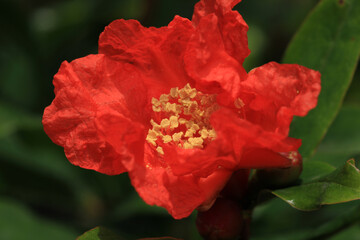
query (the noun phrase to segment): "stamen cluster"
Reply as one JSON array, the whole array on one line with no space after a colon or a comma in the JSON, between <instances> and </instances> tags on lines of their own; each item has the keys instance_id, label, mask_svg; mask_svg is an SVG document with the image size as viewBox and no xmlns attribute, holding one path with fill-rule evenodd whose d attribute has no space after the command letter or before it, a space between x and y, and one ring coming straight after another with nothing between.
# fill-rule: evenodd
<instances>
[{"instance_id":1,"label":"stamen cluster","mask_svg":"<svg viewBox=\"0 0 360 240\"><path fill-rule=\"evenodd\" d=\"M216 138L216 134L210 123L210 115L219 108L216 102L216 95L204 94L187 84L182 89L174 88L171 89L169 94L162 94L159 99L152 98L152 108L155 113L161 116L161 121L157 122L152 119L151 120L152 129L149 129L146 139L152 146L154 146L159 154L164 154L162 146L158 146L159 141L166 144L175 144L179 147L185 149L202 148L209 142Z\"/></svg>"}]
</instances>

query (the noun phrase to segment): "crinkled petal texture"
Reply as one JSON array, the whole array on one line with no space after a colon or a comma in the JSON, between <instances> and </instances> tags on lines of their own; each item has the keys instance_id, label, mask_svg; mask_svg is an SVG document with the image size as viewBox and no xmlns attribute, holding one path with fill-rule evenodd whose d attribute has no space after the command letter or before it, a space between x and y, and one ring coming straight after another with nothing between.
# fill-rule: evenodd
<instances>
[{"instance_id":1,"label":"crinkled petal texture","mask_svg":"<svg viewBox=\"0 0 360 240\"><path fill-rule=\"evenodd\" d=\"M288 135L290 124L294 115L299 116L305 116L310 110L316 106L321 87L320 86L320 73L302 66L294 64L280 64L271 62L260 67L253 69L249 74L247 80L241 83L242 92L240 97L245 104L244 113L247 120L260 126L264 129L270 131L286 136Z\"/></svg>"},{"instance_id":2,"label":"crinkled petal texture","mask_svg":"<svg viewBox=\"0 0 360 240\"><path fill-rule=\"evenodd\" d=\"M241 71L242 67L238 62L226 53L224 46L219 51L219 44L224 45L220 33L216 33L217 43L211 36L211 30L206 32L206 45L210 44L211 62L205 71L213 71L208 78L210 83L202 84L203 79L191 75L189 69L185 67L193 63L191 53L197 48L201 48L200 37L200 31L206 30L205 24L200 30L195 28L189 20L179 17L175 17L168 27L158 28L144 28L139 22L132 20L128 21L118 20L111 23L100 36L99 45L99 51L117 61L129 62L142 71L144 84L148 87L148 102L153 97L158 98L161 94L168 93L172 87L182 87L187 83L197 86L204 86L200 90L209 93L218 93L235 90L234 86L239 84ZM128 170L132 183L140 195L148 204L161 206L167 209L174 218L182 218L188 216L196 207L208 208L233 172L230 170L235 165L230 149L225 153L219 152L219 147L213 142L211 147L207 147L211 151L195 150L184 150L177 147L168 147L164 146L165 156L161 157L145 142L145 154L134 161L126 161L125 166ZM220 171L215 171L220 162L229 167ZM214 30L218 31L217 19L214 19ZM193 170L198 168L197 172L188 170ZM215 87L210 89L212 83ZM189 163L181 166L185 162ZM203 167L199 168L202 163Z\"/></svg>"},{"instance_id":3,"label":"crinkled petal texture","mask_svg":"<svg viewBox=\"0 0 360 240\"><path fill-rule=\"evenodd\" d=\"M305 116L310 110L316 106L319 93L320 93L320 73L302 66L294 64L280 64L271 62L251 71L245 81L241 82L241 90L239 97L242 102L242 106L240 110L236 111L228 109L221 109L212 115L212 125L219 136L227 141L226 145L232 146L234 154L239 161L237 167L242 168L288 167L291 162L279 153L284 152L296 151L301 146L301 140L288 137L289 127L294 115L299 116Z\"/></svg>"},{"instance_id":4,"label":"crinkled petal texture","mask_svg":"<svg viewBox=\"0 0 360 240\"><path fill-rule=\"evenodd\" d=\"M145 140L146 134L150 124L151 114L148 94L151 83L146 72L130 63L111 59L104 55L100 54L78 59L70 63L64 62L54 78L55 93L56 97L50 106L45 109L43 120L44 129L48 135L55 143L64 147L65 153L70 162L81 167L94 170L111 175L128 171L132 182L139 194L148 204L161 206L167 209L174 218L182 218L188 216L196 208L200 206L206 208L210 206L218 193L223 187L233 172L227 169L199 174L194 174L171 168L171 159L168 154L166 159L160 156ZM215 161L223 161L214 147L212 151L205 153L201 150L195 150L201 153L201 162L204 163L211 158ZM181 156L182 161L186 161L186 156L192 156L193 162L197 159L192 150L188 150L187 154ZM175 147L176 151L184 150Z\"/></svg>"},{"instance_id":5,"label":"crinkled petal texture","mask_svg":"<svg viewBox=\"0 0 360 240\"><path fill-rule=\"evenodd\" d=\"M180 219L189 216L195 209L200 207L206 209L210 207L218 194L231 176L232 171L225 169L218 169L218 171L214 171L206 177L202 177L191 174L193 173L176 175L173 171L177 169L171 167L166 161L153 152L149 144L145 144L145 154L144 159L139 159L131 165L127 165L132 183L136 190L146 203L163 207L176 219ZM165 156L168 154L165 151Z\"/></svg>"},{"instance_id":6,"label":"crinkled petal texture","mask_svg":"<svg viewBox=\"0 0 360 240\"><path fill-rule=\"evenodd\" d=\"M241 65L244 60L250 53L248 46L248 42L247 37L248 26L240 14L236 11L232 11L232 8L242 0L202 0L195 5L194 13L192 19L195 26L200 27L197 25L205 25L204 22L208 22L207 17L212 16L211 18L215 17L219 20L215 23L223 40L223 44L227 53L232 57L236 59Z\"/></svg>"},{"instance_id":7,"label":"crinkled petal texture","mask_svg":"<svg viewBox=\"0 0 360 240\"><path fill-rule=\"evenodd\" d=\"M288 136L279 134L265 129L258 125L239 117L238 113L228 109L221 109L213 114L211 123L217 133L219 138L221 137L232 150L235 158L237 161L235 169L248 168L286 167L290 166L291 162L290 160L280 155L279 152L288 152L297 150L301 144L301 140L290 138Z\"/></svg>"},{"instance_id":8,"label":"crinkled petal texture","mask_svg":"<svg viewBox=\"0 0 360 240\"><path fill-rule=\"evenodd\" d=\"M230 149L223 150L225 145L215 142L204 151L198 149L185 151L177 147L165 148L165 157L161 157L145 140L152 116L150 103L153 97L158 98L161 94L168 93L172 87L182 87L189 83L205 93L217 94L234 98L239 90L240 80L245 79L246 74L238 60L230 53L229 42L225 43L222 37L227 35L224 22L220 23L222 15L209 14L197 27L187 19L176 16L167 27L157 28L145 28L136 20L117 20L111 23L99 37L99 55L86 57L70 63L64 63L54 79L56 99L45 111L43 121L45 130L54 142L64 147L66 155L73 164L108 174L118 174L128 170L133 185L141 196L147 203L165 207L176 218L187 217L196 207L208 208L231 174L235 163ZM245 23L242 33L245 39L247 27ZM200 55L195 52L201 48L205 49ZM220 165L225 167L218 171ZM240 42L237 47L243 47ZM204 167L198 168L200 163Z\"/></svg>"},{"instance_id":9,"label":"crinkled petal texture","mask_svg":"<svg viewBox=\"0 0 360 240\"><path fill-rule=\"evenodd\" d=\"M132 20L118 20L111 23L100 36L99 45L99 52L119 61L129 62L140 68L146 79L150 99L164 93L168 93L171 87L183 87L187 82L204 93L218 94L219 103L225 105L233 102L239 91L240 82L246 78L246 73L242 66L242 62L249 53L246 34L248 27L240 15L230 9L238 2L210 2L205 2L207 7L212 4L216 4L215 8L221 7L223 11L215 12L211 10L191 22L186 19L176 16L168 27L158 28L144 28L139 22ZM160 157L152 148L145 144L145 156L134 162L129 161L125 164L133 184L138 192L147 203L165 207L175 218L181 218L187 216L197 207L207 208L225 184L236 164L231 149L224 145L220 140L211 143L205 151L200 149L186 150L175 147L162 146L165 152L164 157Z\"/></svg>"},{"instance_id":10,"label":"crinkled petal texture","mask_svg":"<svg viewBox=\"0 0 360 240\"><path fill-rule=\"evenodd\" d=\"M54 78L55 94L56 96L51 105L45 109L43 117L43 124L45 132L55 143L64 147L65 153L70 162L81 167L98 171L110 175L119 174L125 171L123 161L132 159L143 152L144 139L145 133L143 125L138 122L149 117L145 113L136 109L145 109L147 104L146 97L146 88L139 78L138 72L131 64L113 61L102 55L91 55L77 60L70 63L64 62Z\"/></svg>"},{"instance_id":11,"label":"crinkled petal texture","mask_svg":"<svg viewBox=\"0 0 360 240\"><path fill-rule=\"evenodd\" d=\"M152 97L158 97L164 93L168 93L171 88L176 87L181 87L189 83L193 83L185 71L183 64L183 55L189 40L194 30L191 22L187 19L176 16L172 22L167 27L157 28L152 27L148 28L144 27L136 20L124 20L122 19L114 21L108 26L100 36L99 43L99 53L102 53L118 61L128 62L139 68L146 77L146 83L149 87L149 102Z\"/></svg>"},{"instance_id":12,"label":"crinkled petal texture","mask_svg":"<svg viewBox=\"0 0 360 240\"><path fill-rule=\"evenodd\" d=\"M301 141L287 137L290 123L294 115L302 116L315 106L320 88L320 77L319 73L297 65L282 65L270 63L254 70L247 75L241 64L249 53L246 34L248 27L240 15L231 9L241 0L201 0L195 7L192 21L177 16L166 28L145 28L136 20L117 20L111 23L99 37L99 54L63 63L54 78L55 98L51 105L44 110L43 123L45 131L55 143L64 147L65 153L70 162L81 167L112 175L127 171L135 188L146 203L165 207L173 217L178 219L189 216L195 208L208 209L235 170L243 168L282 167L290 165L290 161L278 153L297 150ZM183 88L187 83L204 94L215 94L218 108L210 117L211 126L216 132L217 138L207 143L203 149L182 149L175 144L156 143L162 147L164 154L160 154L146 139L151 119L162 120L152 109L152 99L168 93L175 87ZM242 108L235 108L234 101L240 97Z\"/></svg>"},{"instance_id":13,"label":"crinkled petal texture","mask_svg":"<svg viewBox=\"0 0 360 240\"><path fill-rule=\"evenodd\" d=\"M190 40L185 55L184 61L187 72L195 81L197 89L206 92L215 92L219 94L224 98L223 104L226 105L233 101L239 90L240 82L246 78L246 73L242 65L243 61L250 53L247 42L247 34L248 26L238 12L230 10L240 1L218 0L213 0L207 1L203 0L195 5L194 13L192 21L196 29Z\"/></svg>"},{"instance_id":14,"label":"crinkled petal texture","mask_svg":"<svg viewBox=\"0 0 360 240\"><path fill-rule=\"evenodd\" d=\"M284 125L283 112L287 113L289 119L294 115L302 116L315 106L320 89L320 73L297 65L283 65L275 63L270 63L251 72L246 80L241 83L240 99L244 99L244 106L239 110L224 107L212 114L211 123L217 133L217 138L204 149L197 149L185 150L169 145L163 145L164 155L161 159L151 148L145 149L145 167L139 168L142 163L134 165L130 175L134 185L145 200L150 204L156 204L164 207L176 218L181 218L188 215L196 207L204 209L210 206L213 200L226 183L234 170L245 168L291 167L291 160L278 153L295 151L301 146L301 140L288 137L287 131L279 131L279 129L290 126ZM266 100L264 104L265 108L252 109L258 98ZM269 128L268 116L274 126ZM181 183L185 183L188 187L184 189Z\"/></svg>"},{"instance_id":15,"label":"crinkled petal texture","mask_svg":"<svg viewBox=\"0 0 360 240\"><path fill-rule=\"evenodd\" d=\"M246 78L246 73L241 64L250 52L247 45L247 25L239 13L230 9L239 1L202 1L196 5L192 22L177 15L167 27L157 28L144 28L137 20L117 20L111 23L100 36L99 43L99 52L106 55L132 63L143 68L154 82L152 90L156 94L150 94L155 96L160 92L166 92L166 89L158 89L157 85L168 86L168 91L171 87L184 86L187 81L204 93L215 93L222 94L224 104L233 100L239 90L239 82ZM215 9L221 8L223 10L211 10L212 4ZM203 10L203 8L210 8L210 10Z\"/></svg>"}]
</instances>

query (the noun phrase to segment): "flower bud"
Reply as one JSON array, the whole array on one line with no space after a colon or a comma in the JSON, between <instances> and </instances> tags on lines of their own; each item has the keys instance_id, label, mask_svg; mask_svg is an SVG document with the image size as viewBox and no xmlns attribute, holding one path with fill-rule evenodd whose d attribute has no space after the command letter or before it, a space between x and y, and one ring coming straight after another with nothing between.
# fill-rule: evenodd
<instances>
[{"instance_id":1,"label":"flower bud","mask_svg":"<svg viewBox=\"0 0 360 240\"><path fill-rule=\"evenodd\" d=\"M197 228L200 234L204 239L211 240L227 240L238 239L242 231L243 225L243 219L242 210L240 206L234 201L229 199L223 198L218 198L212 207L208 211L200 212L199 210L196 221Z\"/></svg>"},{"instance_id":2,"label":"flower bud","mask_svg":"<svg viewBox=\"0 0 360 240\"><path fill-rule=\"evenodd\" d=\"M296 151L286 153L279 153L283 156L286 157L292 161L292 166L285 168L274 168L260 169L256 171L256 177L264 186L274 188L286 187L294 183L299 177L302 171L302 156Z\"/></svg>"}]
</instances>

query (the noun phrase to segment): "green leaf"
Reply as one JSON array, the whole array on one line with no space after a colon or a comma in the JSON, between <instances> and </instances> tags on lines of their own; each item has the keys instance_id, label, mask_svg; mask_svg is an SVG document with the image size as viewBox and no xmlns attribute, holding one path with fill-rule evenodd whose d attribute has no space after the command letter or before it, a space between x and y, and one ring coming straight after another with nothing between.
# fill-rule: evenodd
<instances>
[{"instance_id":1,"label":"green leaf","mask_svg":"<svg viewBox=\"0 0 360 240\"><path fill-rule=\"evenodd\" d=\"M285 203L279 199L275 199L265 205L255 209L252 225L252 235L251 239L256 240L306 240L333 239L329 236L336 236L343 230L345 234L339 234L339 237L344 236L343 238L335 238L338 239L358 239L355 231L347 231L349 227L354 224L359 223L360 217L359 211L360 209L360 205L355 201L344 204L332 205L318 211L308 212L300 212L289 206L284 205Z\"/></svg>"},{"instance_id":2,"label":"green leaf","mask_svg":"<svg viewBox=\"0 0 360 240\"><path fill-rule=\"evenodd\" d=\"M341 203L360 199L360 171L355 165L355 160L350 160L342 167L337 169L331 173L317 180L306 183L302 185L283 189L272 191L273 194L285 201L293 207L305 211L316 210L322 205L327 205Z\"/></svg>"},{"instance_id":3,"label":"green leaf","mask_svg":"<svg viewBox=\"0 0 360 240\"><path fill-rule=\"evenodd\" d=\"M323 137L338 112L345 94L352 80L360 54L360 1L356 0L322 0L307 18L293 39L288 47L283 60L284 63L296 63L321 72L322 76L322 89L319 97L318 106L313 110L304 118L295 118L291 126L291 136L297 138L303 139L303 144L300 150L304 158L308 158L312 153Z\"/></svg>"},{"instance_id":4,"label":"green leaf","mask_svg":"<svg viewBox=\"0 0 360 240\"><path fill-rule=\"evenodd\" d=\"M74 239L77 234L72 230L66 227L52 222L48 220L41 219L35 215L31 212L24 206L11 200L0 198L0 239L7 239L26 240L30 239L45 240L52 239L50 240L55 240Z\"/></svg>"},{"instance_id":5,"label":"green leaf","mask_svg":"<svg viewBox=\"0 0 360 240\"><path fill-rule=\"evenodd\" d=\"M336 168L329 164L324 162L314 161L307 161L303 163L303 171L300 178L302 181L302 183L305 183L313 181L318 179L334 171L335 169Z\"/></svg>"},{"instance_id":6,"label":"green leaf","mask_svg":"<svg viewBox=\"0 0 360 240\"><path fill-rule=\"evenodd\" d=\"M84 233L84 234L77 238L77 240L120 240L124 239L120 237L110 230L106 228L102 227L97 227L95 228L90 230Z\"/></svg>"},{"instance_id":7,"label":"green leaf","mask_svg":"<svg viewBox=\"0 0 360 240\"><path fill-rule=\"evenodd\" d=\"M337 117L317 150L316 154L310 159L327 162L337 167L341 165L343 162L360 154L360 133L359 129L360 117L360 106L354 105L344 105L340 111Z\"/></svg>"}]
</instances>

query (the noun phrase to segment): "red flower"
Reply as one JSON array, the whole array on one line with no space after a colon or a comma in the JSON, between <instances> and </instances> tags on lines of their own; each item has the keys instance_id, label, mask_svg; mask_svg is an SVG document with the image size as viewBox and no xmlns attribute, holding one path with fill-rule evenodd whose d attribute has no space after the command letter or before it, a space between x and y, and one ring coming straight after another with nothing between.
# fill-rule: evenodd
<instances>
[{"instance_id":1,"label":"red flower","mask_svg":"<svg viewBox=\"0 0 360 240\"><path fill-rule=\"evenodd\" d=\"M320 89L320 73L297 65L284 65L270 63L246 73L241 64L249 53L246 34L248 27L238 12L230 10L241 0L203 0L196 4L192 22L177 15L167 27L157 28L144 28L136 20L117 20L111 23L100 36L98 54L63 63L54 78L55 98L51 105L44 110L43 123L45 131L56 144L64 147L65 153L70 162L81 167L111 175L128 172L133 185L139 194L148 204L162 206L175 218L187 217L196 207L208 208L234 171L243 168L276 167L287 166L292 163L278 152L297 151L302 141L288 137L289 125L294 115L303 116L315 106Z\"/></svg>"}]
</instances>

